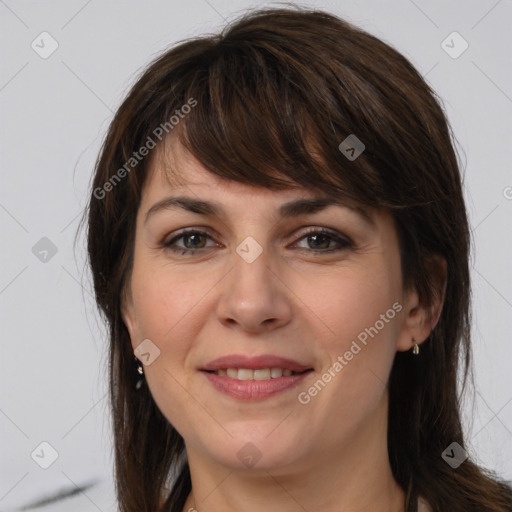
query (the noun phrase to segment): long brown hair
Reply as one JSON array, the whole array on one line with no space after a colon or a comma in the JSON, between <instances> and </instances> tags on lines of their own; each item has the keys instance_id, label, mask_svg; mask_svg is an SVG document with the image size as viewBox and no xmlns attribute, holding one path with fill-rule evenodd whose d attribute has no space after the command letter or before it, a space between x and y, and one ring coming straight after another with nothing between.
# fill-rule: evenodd
<instances>
[{"instance_id":1,"label":"long brown hair","mask_svg":"<svg viewBox=\"0 0 512 512\"><path fill-rule=\"evenodd\" d=\"M97 162L88 207L88 251L97 303L110 331L110 401L113 423L117 495L121 512L164 511L180 512L191 489L190 472L184 456L184 440L158 409L146 384L137 392L133 353L128 333L121 316L121 297L130 276L137 211L151 158L134 158L134 151L157 144L172 128L182 143L211 173L229 180L275 190L286 188L290 181L319 192L339 195L392 213L399 237L404 286L416 288L424 304L430 305L436 292L429 279L429 260L438 254L447 261L447 281L442 315L414 362L410 353L397 353L389 381L388 451L393 475L406 494L405 511L415 512L418 495L426 498L434 512L501 512L512 509L506 486L469 459L453 470L440 455L453 442L466 446L460 418L460 390L456 387L459 368L465 380L470 369L470 235L453 135L438 97L408 60L384 42L337 17L321 11L292 7L284 9L264 9L246 14L217 35L188 40L163 53L141 75L114 116ZM366 146L359 158L349 160L338 147L352 133ZM165 497L165 482L175 472L171 493ZM182 113L176 126L170 120L177 110Z\"/></svg>"}]
</instances>

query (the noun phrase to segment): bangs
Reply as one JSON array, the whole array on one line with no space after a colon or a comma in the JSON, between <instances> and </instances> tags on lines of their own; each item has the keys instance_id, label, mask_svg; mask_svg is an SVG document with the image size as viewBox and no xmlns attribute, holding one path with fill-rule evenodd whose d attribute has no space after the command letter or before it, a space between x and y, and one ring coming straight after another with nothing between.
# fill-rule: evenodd
<instances>
[{"instance_id":1,"label":"bangs","mask_svg":"<svg viewBox=\"0 0 512 512\"><path fill-rule=\"evenodd\" d=\"M277 190L298 185L325 195L333 195L351 202L374 206L382 206L381 179L367 159L370 147L352 162L337 148L343 140L355 132L368 143L368 138L349 120L356 117L337 98L337 94L328 85L333 79L333 70L304 66L294 57L292 48L265 48L244 40L238 44L222 42L202 54L192 66L195 70L193 77L179 96L184 105L189 97L198 102L180 123L174 132L183 146L210 172L220 177L242 183ZM169 180L174 183L179 177L169 172Z\"/></svg>"}]
</instances>

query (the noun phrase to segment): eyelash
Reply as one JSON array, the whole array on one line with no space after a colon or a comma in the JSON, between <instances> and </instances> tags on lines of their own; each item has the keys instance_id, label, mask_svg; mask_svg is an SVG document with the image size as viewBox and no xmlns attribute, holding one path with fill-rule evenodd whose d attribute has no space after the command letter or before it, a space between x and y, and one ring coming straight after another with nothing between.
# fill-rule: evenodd
<instances>
[{"instance_id":1,"label":"eyelash","mask_svg":"<svg viewBox=\"0 0 512 512\"><path fill-rule=\"evenodd\" d=\"M341 247L333 249L321 250L310 249L308 250L314 253L321 254L337 252L347 249L352 248L354 244L348 237L341 237L334 233L323 228L311 228L301 236L298 240L299 241L313 235L319 235L327 237L338 243ZM176 241L191 235L205 235L210 238L213 238L211 234L207 231L203 231L195 229L191 229L183 231L167 242L164 241L161 245L163 247L181 255L184 255L198 252L209 248L210 247L205 247L194 249L179 248L173 247ZM301 249L307 251L308 249Z\"/></svg>"}]
</instances>

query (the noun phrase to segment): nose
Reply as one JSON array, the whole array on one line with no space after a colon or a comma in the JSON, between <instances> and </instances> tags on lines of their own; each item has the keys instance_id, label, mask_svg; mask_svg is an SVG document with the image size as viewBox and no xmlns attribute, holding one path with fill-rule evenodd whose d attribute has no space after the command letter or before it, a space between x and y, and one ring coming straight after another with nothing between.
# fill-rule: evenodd
<instances>
[{"instance_id":1,"label":"nose","mask_svg":"<svg viewBox=\"0 0 512 512\"><path fill-rule=\"evenodd\" d=\"M284 326L291 321L292 313L291 290L285 281L285 276L279 274L278 265L273 265L266 249L254 261L249 262L235 252L233 259L233 267L222 281L222 289L217 308L217 314L220 322L230 328L237 328L242 331L254 334L271 330Z\"/></svg>"}]
</instances>

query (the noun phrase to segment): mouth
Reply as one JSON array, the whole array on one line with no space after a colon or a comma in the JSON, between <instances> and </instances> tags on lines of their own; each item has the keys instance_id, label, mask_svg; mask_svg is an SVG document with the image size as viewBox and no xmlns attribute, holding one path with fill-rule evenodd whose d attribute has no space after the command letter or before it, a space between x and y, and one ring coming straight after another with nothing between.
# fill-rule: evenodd
<instances>
[{"instance_id":1,"label":"mouth","mask_svg":"<svg viewBox=\"0 0 512 512\"><path fill-rule=\"evenodd\" d=\"M272 367L274 368L262 368L258 369L240 368L229 368L214 370L204 370L208 373L241 381L247 381L251 380L262 381L299 375L313 370L309 369L299 372L286 368Z\"/></svg>"},{"instance_id":2,"label":"mouth","mask_svg":"<svg viewBox=\"0 0 512 512\"><path fill-rule=\"evenodd\" d=\"M314 372L314 368L296 361L276 356L266 355L254 357L250 357L239 355L232 355L218 358L199 369L205 376L215 390L239 400L261 400L294 388L310 374Z\"/></svg>"}]
</instances>

